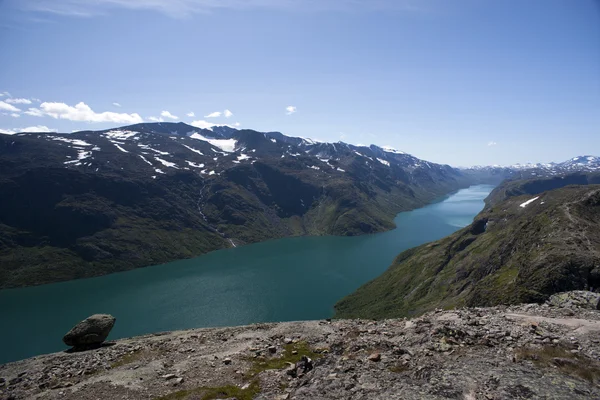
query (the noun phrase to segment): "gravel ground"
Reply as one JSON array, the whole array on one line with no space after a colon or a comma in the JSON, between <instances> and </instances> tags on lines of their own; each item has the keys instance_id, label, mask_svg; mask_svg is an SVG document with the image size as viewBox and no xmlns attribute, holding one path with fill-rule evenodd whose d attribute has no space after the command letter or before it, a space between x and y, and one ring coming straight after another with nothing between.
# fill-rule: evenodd
<instances>
[{"instance_id":1,"label":"gravel ground","mask_svg":"<svg viewBox=\"0 0 600 400\"><path fill-rule=\"evenodd\" d=\"M510 307L481 308L431 312L418 318L380 321L348 320L293 322L171 332L119 340L96 350L82 352L49 354L0 366L0 399L202 399L278 399L547 399L600 399L600 311L539 305L522 305ZM300 361L305 355L311 360Z\"/></svg>"}]
</instances>

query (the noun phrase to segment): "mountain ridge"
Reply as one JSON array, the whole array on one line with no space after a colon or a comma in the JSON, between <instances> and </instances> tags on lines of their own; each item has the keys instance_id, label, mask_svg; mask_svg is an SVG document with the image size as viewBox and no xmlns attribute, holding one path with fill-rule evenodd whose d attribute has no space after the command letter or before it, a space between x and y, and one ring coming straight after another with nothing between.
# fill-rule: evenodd
<instances>
[{"instance_id":1,"label":"mountain ridge","mask_svg":"<svg viewBox=\"0 0 600 400\"><path fill-rule=\"evenodd\" d=\"M223 129L211 131L191 129L187 124L140 124L101 131L84 131L72 134L28 133L0 137L0 287L11 287L92 276L196 256L213 250L275 238L302 235L353 235L378 232L394 228L393 219L398 212L419 207L442 195L469 185L469 180L460 171L447 166L427 162L403 153L389 153L380 148L311 142L305 139L291 138L248 130Z\"/></svg>"}]
</instances>

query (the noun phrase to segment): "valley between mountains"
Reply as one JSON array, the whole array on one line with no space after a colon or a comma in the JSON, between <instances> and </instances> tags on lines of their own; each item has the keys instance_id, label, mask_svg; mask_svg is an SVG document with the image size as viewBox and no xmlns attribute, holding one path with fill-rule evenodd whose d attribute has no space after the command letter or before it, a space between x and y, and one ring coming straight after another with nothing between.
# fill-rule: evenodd
<instances>
[{"instance_id":1,"label":"valley between mountains","mask_svg":"<svg viewBox=\"0 0 600 400\"><path fill-rule=\"evenodd\" d=\"M361 147L340 143L322 143L282 135L222 127L204 131L182 123L136 125L107 131L66 134L20 134L0 137L0 288L34 285L106 274L196 256L214 250L283 237L305 235L355 235L385 231L394 227L393 218L399 212L419 207L444 194L469 185L472 178L458 169L424 161L398 151L375 146Z\"/></svg>"},{"instance_id":2,"label":"valley between mountains","mask_svg":"<svg viewBox=\"0 0 600 400\"><path fill-rule=\"evenodd\" d=\"M101 275L197 256L215 250L277 238L307 235L358 235L385 231L394 228L393 217L400 212L420 207L445 194L478 183L498 183L507 178L555 176L574 171L588 172L600 169L600 159L590 156L576 158L565 163L459 169L422 160L394 149L371 146L356 146L344 143L322 143L308 139L286 136L278 132L260 132L222 127L199 129L183 123L145 123L110 130L77 132L72 134L26 133L0 137L0 288L27 286Z\"/></svg>"}]
</instances>

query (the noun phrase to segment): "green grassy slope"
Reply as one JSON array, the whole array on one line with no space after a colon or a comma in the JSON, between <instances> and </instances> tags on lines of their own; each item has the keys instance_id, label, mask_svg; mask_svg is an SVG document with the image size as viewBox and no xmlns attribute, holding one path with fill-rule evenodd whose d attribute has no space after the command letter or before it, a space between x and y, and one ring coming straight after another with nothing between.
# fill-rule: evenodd
<instances>
[{"instance_id":1,"label":"green grassy slope","mask_svg":"<svg viewBox=\"0 0 600 400\"><path fill-rule=\"evenodd\" d=\"M513 303L542 301L553 293L567 290L600 288L600 185L570 186L539 194L539 199L524 207L519 205L535 196L529 195L510 197L498 203L491 204L477 216L473 224L439 241L402 252L385 273L342 300L336 306L336 316L343 318L389 318L417 315L436 308L450 308L464 306L487 306Z\"/></svg>"}]
</instances>

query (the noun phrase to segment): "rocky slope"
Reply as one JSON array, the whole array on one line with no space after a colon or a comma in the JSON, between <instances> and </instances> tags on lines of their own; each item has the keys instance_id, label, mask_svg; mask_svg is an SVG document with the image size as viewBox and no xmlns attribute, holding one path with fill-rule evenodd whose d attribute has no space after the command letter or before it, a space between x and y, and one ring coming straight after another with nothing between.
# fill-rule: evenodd
<instances>
[{"instance_id":1,"label":"rocky slope","mask_svg":"<svg viewBox=\"0 0 600 400\"><path fill-rule=\"evenodd\" d=\"M381 276L363 286L336 305L336 315L340 317L387 318L417 315L438 307L449 308L460 306L485 306L543 301L556 292L568 290L600 288L600 185L570 186L538 194L509 197L503 201L491 203L469 226L443 239L401 253L390 268Z\"/></svg>"},{"instance_id":2,"label":"rocky slope","mask_svg":"<svg viewBox=\"0 0 600 400\"><path fill-rule=\"evenodd\" d=\"M581 302L566 301L562 298L554 306L531 304L518 306L434 311L412 320L395 319L382 321L352 320L312 321L172 332L120 340L102 348L83 352L50 354L0 366L0 399L163 399L236 399L240 400L307 399L517 399L600 399L600 311L580 308ZM303 355L311 359L302 363Z\"/></svg>"},{"instance_id":3,"label":"rocky slope","mask_svg":"<svg viewBox=\"0 0 600 400\"><path fill-rule=\"evenodd\" d=\"M393 229L393 218L398 212L422 206L439 196L469 184L469 179L457 169L424 161L392 149L353 146L343 143L320 143L300 138L291 138L276 132L266 133L222 127L204 131L182 123L138 124L114 130L68 134L25 133L9 136L0 134L0 288L39 284L104 274L196 256L209 251L274 238L302 235L355 235Z\"/></svg>"}]
</instances>

